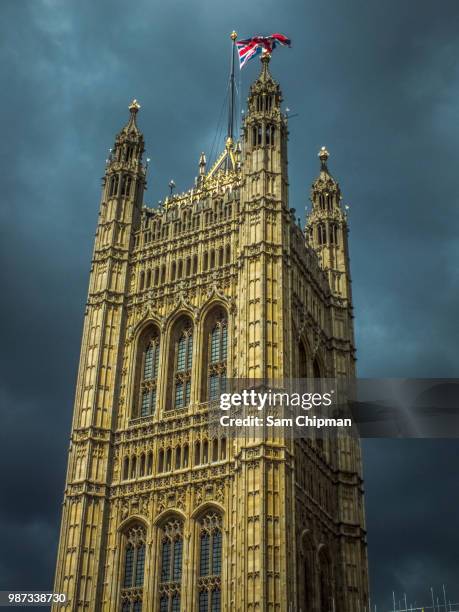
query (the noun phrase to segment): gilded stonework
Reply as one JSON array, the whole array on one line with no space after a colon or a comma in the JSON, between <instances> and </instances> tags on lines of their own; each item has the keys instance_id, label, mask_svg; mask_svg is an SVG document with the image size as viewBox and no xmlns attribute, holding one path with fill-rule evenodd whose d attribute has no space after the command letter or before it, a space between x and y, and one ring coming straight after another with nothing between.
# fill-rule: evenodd
<instances>
[{"instance_id":1,"label":"gilded stonework","mask_svg":"<svg viewBox=\"0 0 459 612\"><path fill-rule=\"evenodd\" d=\"M328 170L328 151L320 150L320 172L311 189L312 210L303 231L298 225L288 199L287 146L287 116L281 112L281 90L269 72L269 57L263 57L261 74L251 87L240 143L228 138L224 151L210 169L202 153L195 186L183 194L171 194L156 210L145 207L143 197L146 179L143 136L137 124L138 101L131 102L129 121L117 136L105 173L90 279L78 376L56 576L55 591L67 593L68 601L53 609L96 611L153 612L255 611L354 612L369 600L360 452L357 442L348 439L288 441L270 436L263 440L210 438L208 426L208 403L222 389L226 378L353 378L355 355L348 248L348 224L338 184Z\"/></svg>"}]
</instances>

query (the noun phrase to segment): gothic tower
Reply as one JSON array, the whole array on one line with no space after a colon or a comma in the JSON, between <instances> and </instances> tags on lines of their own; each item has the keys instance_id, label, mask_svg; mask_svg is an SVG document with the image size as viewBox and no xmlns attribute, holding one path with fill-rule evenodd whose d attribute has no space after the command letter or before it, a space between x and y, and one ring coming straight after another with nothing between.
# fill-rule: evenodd
<instances>
[{"instance_id":1,"label":"gothic tower","mask_svg":"<svg viewBox=\"0 0 459 612\"><path fill-rule=\"evenodd\" d=\"M195 186L184 193L171 194L155 209L143 204L146 170L142 158L145 143L136 123L139 104L131 103L129 121L117 137L105 173L85 317L54 591L66 593L68 601L53 608L76 611L169 612L242 612L251 611L354 612L368 607L367 565L359 443L349 438L292 440L278 435L228 437L209 428L209 412L229 379L353 378L355 360L346 217L341 207L339 187L327 170L327 151L321 151L322 170L312 189L313 208L304 233L298 226L288 198L287 118L281 107L282 94L269 69L269 55L264 54L260 74L251 87L240 141L234 141L230 122L225 149L210 168L202 153Z\"/></svg>"}]
</instances>

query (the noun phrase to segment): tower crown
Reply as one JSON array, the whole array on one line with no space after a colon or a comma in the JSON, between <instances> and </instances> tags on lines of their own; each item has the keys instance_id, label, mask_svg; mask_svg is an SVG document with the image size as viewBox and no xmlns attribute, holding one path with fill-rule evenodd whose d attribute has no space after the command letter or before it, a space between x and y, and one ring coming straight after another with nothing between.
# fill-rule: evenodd
<instances>
[{"instance_id":1,"label":"tower crown","mask_svg":"<svg viewBox=\"0 0 459 612\"><path fill-rule=\"evenodd\" d=\"M261 70L259 76L251 85L250 90L248 104L249 108L249 112L268 112L280 109L280 105L282 101L282 95L279 84L273 78L269 69L270 54L265 52L261 57Z\"/></svg>"},{"instance_id":2,"label":"tower crown","mask_svg":"<svg viewBox=\"0 0 459 612\"><path fill-rule=\"evenodd\" d=\"M313 183L311 193L311 198L313 202L316 201L318 196L325 196L326 199L331 194L337 196L336 202L339 203L340 195L340 190L338 182L332 176L328 168L328 160L330 155L326 147L322 146L318 154L321 166L319 175Z\"/></svg>"},{"instance_id":3,"label":"tower crown","mask_svg":"<svg viewBox=\"0 0 459 612\"><path fill-rule=\"evenodd\" d=\"M118 135L118 139L121 139L135 141L143 140L143 136L137 125L136 120L137 114L141 107L140 103L135 99L133 99L128 107L130 114L129 120Z\"/></svg>"}]
</instances>

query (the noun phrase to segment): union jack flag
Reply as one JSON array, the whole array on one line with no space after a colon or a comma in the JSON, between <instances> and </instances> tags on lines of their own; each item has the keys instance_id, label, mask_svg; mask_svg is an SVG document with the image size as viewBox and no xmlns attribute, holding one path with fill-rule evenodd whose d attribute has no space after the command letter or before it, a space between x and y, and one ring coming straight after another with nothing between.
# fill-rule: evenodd
<instances>
[{"instance_id":1,"label":"union jack flag","mask_svg":"<svg viewBox=\"0 0 459 612\"><path fill-rule=\"evenodd\" d=\"M242 69L249 60L258 55L264 51L267 53L271 54L274 48L279 44L283 46L291 46L291 40L282 34L276 33L269 36L255 36L248 39L237 41L236 43L238 50L240 69Z\"/></svg>"}]
</instances>

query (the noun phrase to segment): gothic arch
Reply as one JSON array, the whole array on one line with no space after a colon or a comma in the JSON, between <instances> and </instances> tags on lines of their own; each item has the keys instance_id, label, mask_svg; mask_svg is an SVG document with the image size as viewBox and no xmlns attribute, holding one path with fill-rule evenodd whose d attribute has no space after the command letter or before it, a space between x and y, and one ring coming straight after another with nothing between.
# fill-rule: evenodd
<instances>
[{"instance_id":1,"label":"gothic arch","mask_svg":"<svg viewBox=\"0 0 459 612\"><path fill-rule=\"evenodd\" d=\"M161 528L165 523L172 519L178 519L185 523L186 521L186 516L181 510L174 508L168 508L170 509L163 510L155 519L152 526Z\"/></svg>"},{"instance_id":2,"label":"gothic arch","mask_svg":"<svg viewBox=\"0 0 459 612\"><path fill-rule=\"evenodd\" d=\"M133 612L141 608L144 598L145 570L147 558L147 540L148 528L145 521L142 517L132 516L121 524L118 530L120 541L118 548L120 554L119 559L119 579L121 602L121 608L123 612Z\"/></svg>"},{"instance_id":3,"label":"gothic arch","mask_svg":"<svg viewBox=\"0 0 459 612\"><path fill-rule=\"evenodd\" d=\"M199 400L203 402L212 400L214 395L218 395L226 386L228 359L228 340L229 322L228 309L218 300L212 300L203 311L201 314L201 337L202 347L200 365L200 377Z\"/></svg>"},{"instance_id":4,"label":"gothic arch","mask_svg":"<svg viewBox=\"0 0 459 612\"><path fill-rule=\"evenodd\" d=\"M144 516L136 514L132 514L121 522L116 530L120 533L124 533L132 526L140 523L145 529L148 535L150 527L148 520Z\"/></svg>"},{"instance_id":5,"label":"gothic arch","mask_svg":"<svg viewBox=\"0 0 459 612\"><path fill-rule=\"evenodd\" d=\"M191 385L194 366L193 361L196 330L192 316L188 313L180 310L169 321L167 327L168 353L166 357L165 381L166 391L166 395L164 409L169 410L179 408L183 408L189 405L191 400Z\"/></svg>"},{"instance_id":6,"label":"gothic arch","mask_svg":"<svg viewBox=\"0 0 459 612\"><path fill-rule=\"evenodd\" d=\"M214 503L203 503L193 514L194 518L193 525L194 558L196 559L194 591L194 598L199 612L211 610L218 612L221 610L224 531L224 512Z\"/></svg>"},{"instance_id":7,"label":"gothic arch","mask_svg":"<svg viewBox=\"0 0 459 612\"><path fill-rule=\"evenodd\" d=\"M225 515L225 511L223 506L217 502L213 501L208 501L201 504L192 512L191 517L192 520L198 520L207 512L212 510L221 514L223 518Z\"/></svg>"},{"instance_id":8,"label":"gothic arch","mask_svg":"<svg viewBox=\"0 0 459 612\"><path fill-rule=\"evenodd\" d=\"M154 415L157 410L157 404L159 397L159 383L160 354L163 337L161 333L160 325L153 319L149 319L141 324L136 330L133 351L134 355L133 366L132 387L131 408L130 412L131 418L135 418Z\"/></svg>"}]
</instances>

